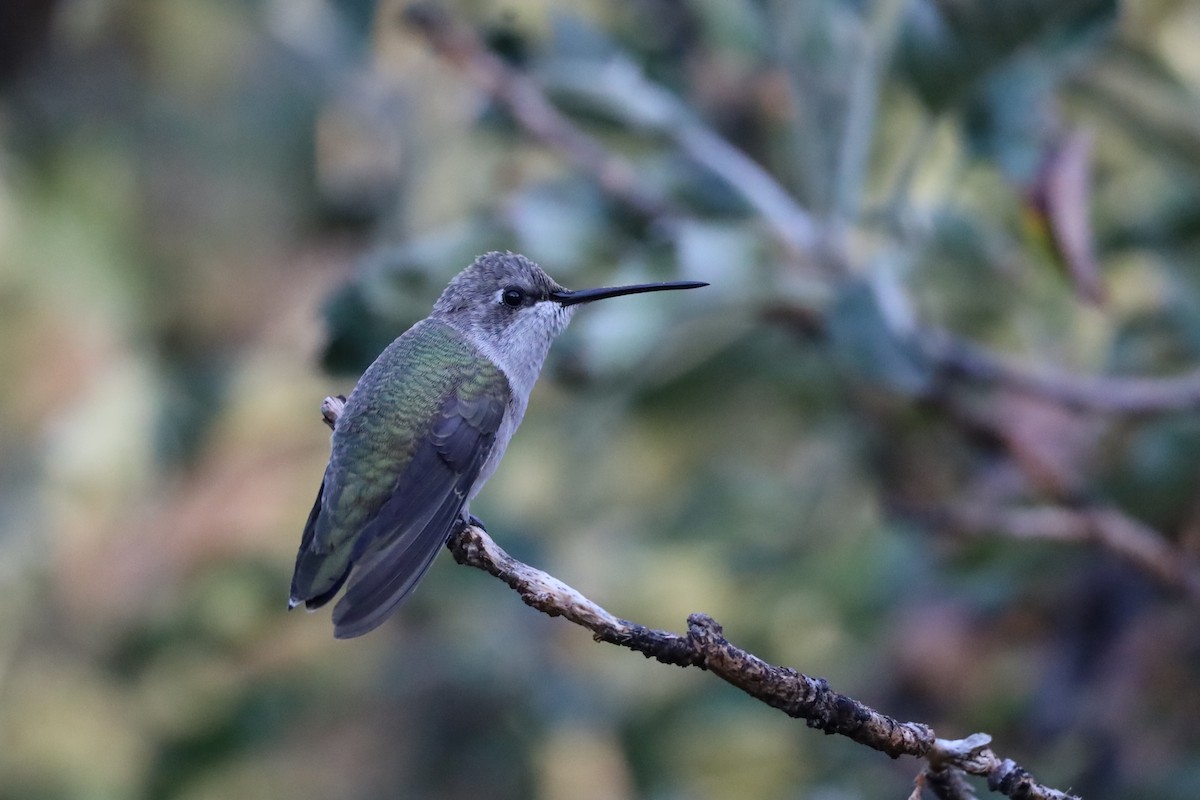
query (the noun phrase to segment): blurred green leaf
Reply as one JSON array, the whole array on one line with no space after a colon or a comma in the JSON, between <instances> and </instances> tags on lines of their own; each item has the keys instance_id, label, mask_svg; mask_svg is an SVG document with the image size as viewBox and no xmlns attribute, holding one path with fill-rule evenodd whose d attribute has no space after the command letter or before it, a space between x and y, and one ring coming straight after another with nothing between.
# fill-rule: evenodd
<instances>
[{"instance_id":1,"label":"blurred green leaf","mask_svg":"<svg viewBox=\"0 0 1200 800\"><path fill-rule=\"evenodd\" d=\"M1200 421L1185 415L1147 421L1136 426L1125 435L1123 445L1115 449L1112 461L1101 482L1104 492L1123 508L1154 527L1166 531L1177 530L1190 514L1195 513L1197 492L1200 487L1200 461L1195 456L1200 450Z\"/></svg>"},{"instance_id":2,"label":"blurred green leaf","mask_svg":"<svg viewBox=\"0 0 1200 800\"><path fill-rule=\"evenodd\" d=\"M915 0L909 4L896 54L897 64L924 104L933 112L942 112L964 102L980 80L1021 52L1027 59L1031 50L1042 53L1044 58L1062 58L1076 46L1092 42L1097 32L1109 29L1116 20L1118 4L1115 0L1008 0L999 3L988 0Z\"/></svg>"},{"instance_id":3,"label":"blurred green leaf","mask_svg":"<svg viewBox=\"0 0 1200 800\"><path fill-rule=\"evenodd\" d=\"M1032 182L1046 150L1055 134L1057 126L1054 104L1055 77L1047 72L1044 65L1030 59L1021 61L982 80L966 102L963 124L967 142L974 155L995 166L1015 184L1021 186Z\"/></svg>"},{"instance_id":4,"label":"blurred green leaf","mask_svg":"<svg viewBox=\"0 0 1200 800\"><path fill-rule=\"evenodd\" d=\"M559 273L568 273L604 254L613 232L607 217L604 199L593 185L578 181L546 185L537 185L517 194L512 198L506 215L514 233L519 251Z\"/></svg>"},{"instance_id":5,"label":"blurred green leaf","mask_svg":"<svg viewBox=\"0 0 1200 800\"><path fill-rule=\"evenodd\" d=\"M676 233L676 258L681 274L693 279L720 283L719 290L727 297L748 296L758 288L754 279L764 246L759 235L746 226L697 221L681 224Z\"/></svg>"},{"instance_id":6,"label":"blurred green leaf","mask_svg":"<svg viewBox=\"0 0 1200 800\"><path fill-rule=\"evenodd\" d=\"M869 282L859 281L842 288L828 315L827 326L838 364L854 378L904 396L918 397L928 391L934 378L932 367L920 348L885 314L875 288Z\"/></svg>"},{"instance_id":7,"label":"blurred green leaf","mask_svg":"<svg viewBox=\"0 0 1200 800\"><path fill-rule=\"evenodd\" d=\"M491 221L479 218L409 241L399 247L379 247L360 260L355 276L338 287L327 300L322 311L327 330L327 340L321 356L321 367L335 374L356 376L362 373L387 345L414 323L427 315L449 279L481 252L505 248L508 237Z\"/></svg>"},{"instance_id":8,"label":"blurred green leaf","mask_svg":"<svg viewBox=\"0 0 1200 800\"><path fill-rule=\"evenodd\" d=\"M405 318L398 314L384 314L377 311L364 295L361 285L349 283L342 286L326 300L323 312L329 332L321 357L321 366L330 373L356 376L362 373L389 343L420 317Z\"/></svg>"},{"instance_id":9,"label":"blurred green leaf","mask_svg":"<svg viewBox=\"0 0 1200 800\"><path fill-rule=\"evenodd\" d=\"M1131 316L1120 325L1114 337L1107 367L1116 374L1143 375L1165 375L1177 372L1200 361L1200 315L1190 303L1175 302L1154 311Z\"/></svg>"}]
</instances>

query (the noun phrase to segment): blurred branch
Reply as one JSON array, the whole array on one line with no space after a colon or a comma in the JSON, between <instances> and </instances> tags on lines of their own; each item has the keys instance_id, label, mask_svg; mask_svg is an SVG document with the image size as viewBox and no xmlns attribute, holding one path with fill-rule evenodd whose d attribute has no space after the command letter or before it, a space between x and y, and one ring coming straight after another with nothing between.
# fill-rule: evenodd
<instances>
[{"instance_id":1,"label":"blurred branch","mask_svg":"<svg viewBox=\"0 0 1200 800\"><path fill-rule=\"evenodd\" d=\"M990 750L988 734L975 734L963 740L938 739L930 727L921 723L898 721L832 689L827 681L771 664L729 642L715 619L700 613L689 615L687 635L679 635L620 619L557 578L511 557L478 525L463 525L446 543L458 563L480 569L504 581L529 606L549 616L563 618L591 631L595 640L624 647L664 663L707 670L756 699L828 734L839 734L896 758L908 754L928 761L918 781L928 786L941 800L958 800L974 796L960 773L986 778L990 790L1021 800L1074 800L1071 796L1037 783L1030 774L1009 759L1000 759ZM321 407L323 421L332 428L345 405L345 397L326 397Z\"/></svg>"},{"instance_id":2,"label":"blurred branch","mask_svg":"<svg viewBox=\"0 0 1200 800\"><path fill-rule=\"evenodd\" d=\"M608 151L556 109L534 81L489 51L479 36L469 27L456 25L447 12L431 4L417 3L405 9L404 21L424 35L438 53L465 72L472 81L506 107L521 126L535 138L560 152L579 168L594 176L603 188L646 215L657 218L676 216L676 211L663 199L651 196L641 187L631 162ZM655 127L673 139L692 158L726 181L770 226L776 238L794 255L811 255L818 243L818 227L806 210L760 165L695 117L680 100L663 87L650 82L629 64L628 68L589 73L587 89L592 93L636 93L643 101L641 122L651 118Z\"/></svg>"},{"instance_id":3,"label":"blurred branch","mask_svg":"<svg viewBox=\"0 0 1200 800\"><path fill-rule=\"evenodd\" d=\"M1095 543L1124 559L1167 586L1179 591L1195 601L1200 601L1200 565L1173 546L1158 532L1112 507L1092 507L1074 508L1055 506L1031 508L997 508L981 503L960 503L949 509L946 521L954 530L973 535L996 533L1014 538Z\"/></svg>"},{"instance_id":4,"label":"blurred branch","mask_svg":"<svg viewBox=\"0 0 1200 800\"><path fill-rule=\"evenodd\" d=\"M992 384L1021 393L1035 396L1072 410L1113 414L1139 415L1200 409L1200 367L1168 377L1091 376L1028 367L1013 363L986 348L932 327L916 327L908 334L901 332L894 335L909 337L933 367L949 378ZM826 318L820 310L789 303L776 303L763 306L761 319L783 324L805 338L827 335Z\"/></svg>"},{"instance_id":5,"label":"blurred branch","mask_svg":"<svg viewBox=\"0 0 1200 800\"><path fill-rule=\"evenodd\" d=\"M818 229L810 216L770 174L742 151L720 136L709 127L692 120L678 124L670 132L687 154L722 178L759 212L770 225L778 240L794 255L810 254L819 244Z\"/></svg>"},{"instance_id":6,"label":"blurred branch","mask_svg":"<svg viewBox=\"0 0 1200 800\"><path fill-rule=\"evenodd\" d=\"M1174 376L1152 377L1087 376L1047 371L1035 371L1012 364L983 348L939 331L927 328L920 336L920 344L926 355L950 375L1002 386L1038 396L1073 409L1108 413L1137 414L1200 409L1200 368Z\"/></svg>"}]
</instances>

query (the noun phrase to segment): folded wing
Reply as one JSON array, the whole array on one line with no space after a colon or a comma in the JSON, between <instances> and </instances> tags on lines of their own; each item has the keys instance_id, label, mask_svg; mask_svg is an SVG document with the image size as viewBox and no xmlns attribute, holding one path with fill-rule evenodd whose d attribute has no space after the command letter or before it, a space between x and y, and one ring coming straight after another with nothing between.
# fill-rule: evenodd
<instances>
[{"instance_id":1,"label":"folded wing","mask_svg":"<svg viewBox=\"0 0 1200 800\"><path fill-rule=\"evenodd\" d=\"M408 466L401 474L389 498L362 531L351 558L353 566L346 593L334 610L335 636L342 639L361 635L377 627L410 593L454 530L470 491L492 449L505 409L503 393L495 390L471 391L459 387L444 401L430 428L430 436L419 443Z\"/></svg>"}]
</instances>

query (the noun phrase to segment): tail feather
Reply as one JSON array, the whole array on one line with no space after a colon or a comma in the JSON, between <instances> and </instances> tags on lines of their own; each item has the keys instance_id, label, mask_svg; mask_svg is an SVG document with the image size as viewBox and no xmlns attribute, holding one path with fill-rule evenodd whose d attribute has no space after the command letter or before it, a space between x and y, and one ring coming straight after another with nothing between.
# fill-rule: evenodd
<instances>
[{"instance_id":1,"label":"tail feather","mask_svg":"<svg viewBox=\"0 0 1200 800\"><path fill-rule=\"evenodd\" d=\"M323 480L315 501L306 523L297 557L290 589L288 609L304 604L311 611L329 602L345 583L351 571L351 565L348 560L340 573L332 576L324 572L337 563L328 553L318 553L312 549L317 523L321 513L326 481Z\"/></svg>"}]
</instances>

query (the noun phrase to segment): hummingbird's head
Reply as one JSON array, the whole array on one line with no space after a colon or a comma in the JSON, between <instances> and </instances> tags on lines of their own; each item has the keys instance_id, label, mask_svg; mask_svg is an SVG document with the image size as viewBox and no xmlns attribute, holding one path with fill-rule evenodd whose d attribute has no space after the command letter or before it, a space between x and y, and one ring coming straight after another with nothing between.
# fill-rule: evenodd
<instances>
[{"instance_id":1,"label":"hummingbird's head","mask_svg":"<svg viewBox=\"0 0 1200 800\"><path fill-rule=\"evenodd\" d=\"M491 252L481 256L452 280L434 306L434 314L475 338L495 343L513 339L549 342L567 326L575 309L552 300L553 296L567 291L546 274L539 266L520 254Z\"/></svg>"},{"instance_id":2,"label":"hummingbird's head","mask_svg":"<svg viewBox=\"0 0 1200 800\"><path fill-rule=\"evenodd\" d=\"M554 338L564 330L580 305L597 300L633 293L692 288L707 285L699 282L658 283L575 291L569 290L557 283L532 261L519 254L491 252L480 256L452 280L434 306L434 315L465 334L511 374L514 369L532 370L535 377Z\"/></svg>"}]
</instances>

